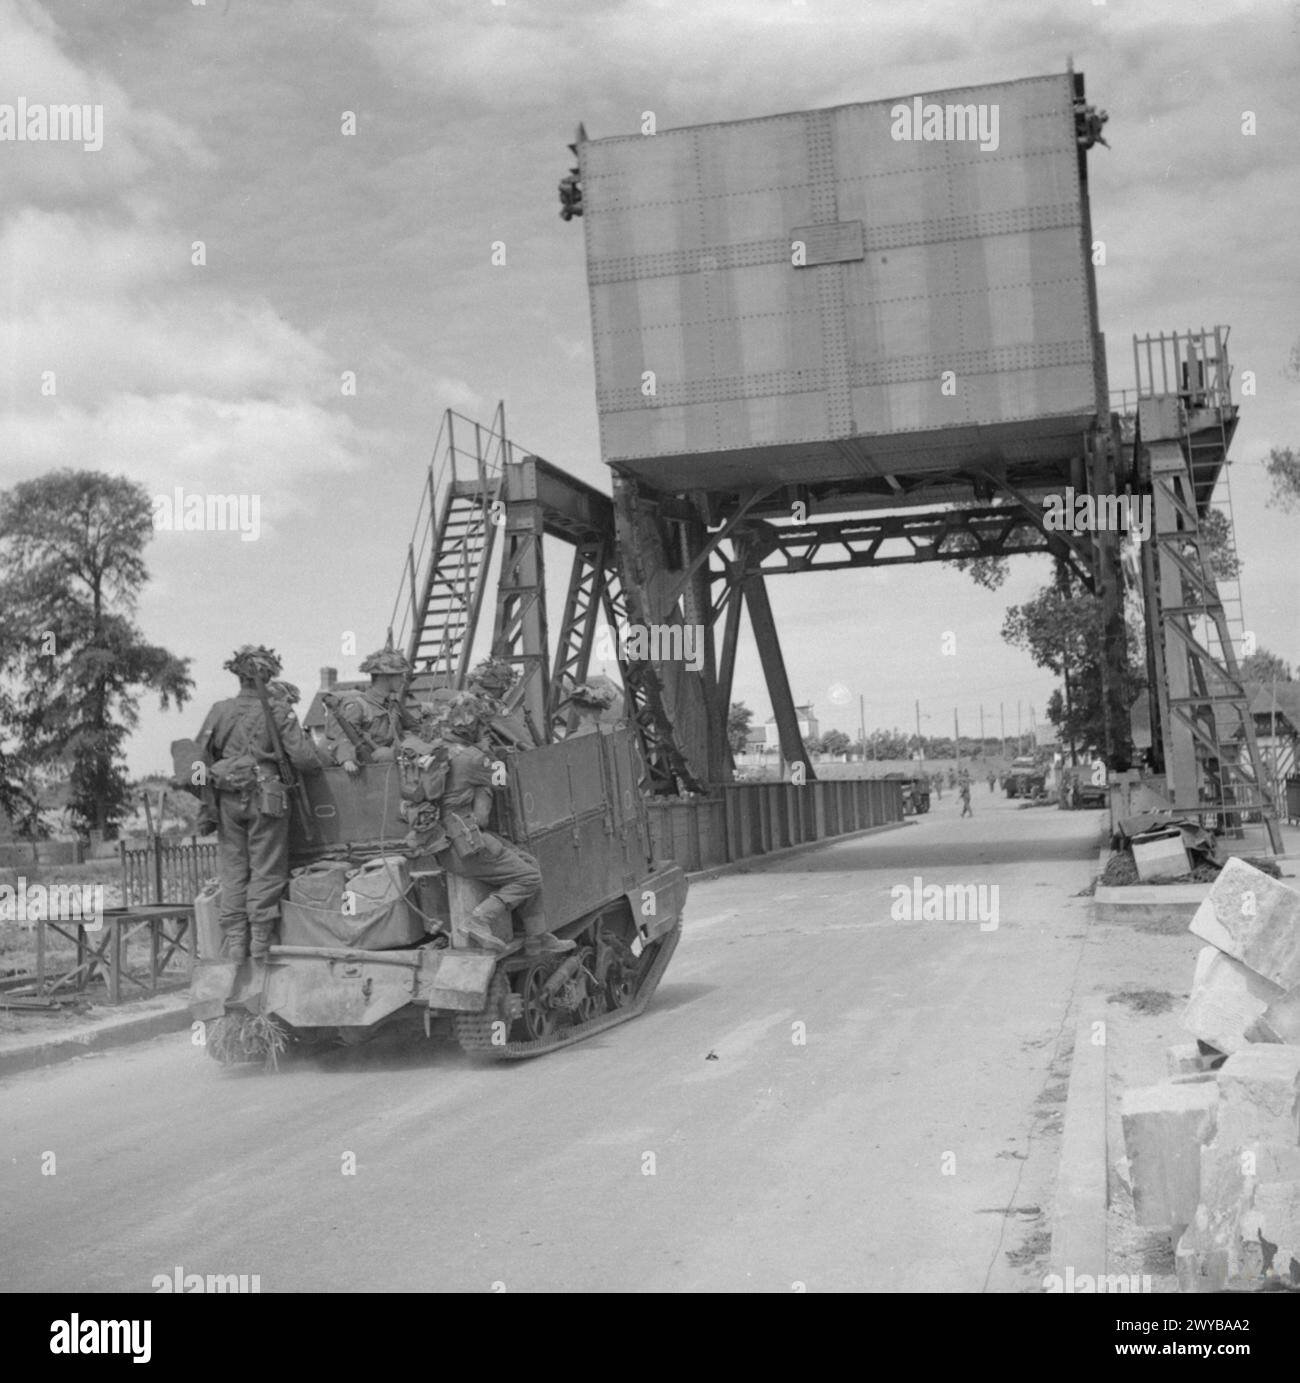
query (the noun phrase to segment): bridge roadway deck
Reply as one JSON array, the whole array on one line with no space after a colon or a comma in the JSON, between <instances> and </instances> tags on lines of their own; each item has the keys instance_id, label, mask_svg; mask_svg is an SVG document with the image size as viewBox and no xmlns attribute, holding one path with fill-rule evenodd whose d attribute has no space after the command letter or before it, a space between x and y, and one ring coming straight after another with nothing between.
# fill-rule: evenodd
<instances>
[{"instance_id":1,"label":"bridge roadway deck","mask_svg":"<svg viewBox=\"0 0 1300 1383\"><path fill-rule=\"evenodd\" d=\"M263 1290L589 1290L1035 1290L1041 1280L1076 982L1087 929L1087 899L1073 897L1094 873L1099 814L1021 808L977 784L973 819L961 820L953 793L905 829L833 844L776 865L701 882L693 889L684 939L654 1003L642 1019L569 1051L534 1062L483 1068L451 1046L389 1039L300 1061L276 1076L222 1072L183 1035L9 1079L0 1095L0 1199L6 1208L0 1289L150 1289L154 1276L174 1272L259 1274ZM997 885L997 923L895 920L891 888L921 883ZM44 1151L57 1154L56 1175L41 1176Z\"/></svg>"}]
</instances>

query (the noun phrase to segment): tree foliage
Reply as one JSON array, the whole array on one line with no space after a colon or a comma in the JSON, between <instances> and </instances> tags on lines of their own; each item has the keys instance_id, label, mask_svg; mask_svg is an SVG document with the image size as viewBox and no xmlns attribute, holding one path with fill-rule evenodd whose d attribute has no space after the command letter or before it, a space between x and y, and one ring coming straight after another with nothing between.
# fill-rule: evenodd
<instances>
[{"instance_id":1,"label":"tree foliage","mask_svg":"<svg viewBox=\"0 0 1300 1383\"><path fill-rule=\"evenodd\" d=\"M741 702L731 702L727 724L728 743L734 755L743 752L747 743L753 716L753 711Z\"/></svg>"},{"instance_id":2,"label":"tree foliage","mask_svg":"<svg viewBox=\"0 0 1300 1383\"><path fill-rule=\"evenodd\" d=\"M1105 744L1105 710L1102 677L1103 620L1101 602L1087 592L1057 582L1024 604L1007 609L1001 634L1007 642L1029 653L1035 663L1062 678L1063 684L1048 701L1047 716L1067 744L1081 749L1099 748ZM1140 643L1132 626L1127 626L1127 655L1130 692L1139 688L1144 680Z\"/></svg>"},{"instance_id":3,"label":"tree foliage","mask_svg":"<svg viewBox=\"0 0 1300 1383\"><path fill-rule=\"evenodd\" d=\"M1240 664L1240 672L1243 680L1248 682L1267 683L1274 681L1289 682L1295 680L1290 665L1277 655L1260 646L1256 651L1243 659Z\"/></svg>"},{"instance_id":4,"label":"tree foliage","mask_svg":"<svg viewBox=\"0 0 1300 1383\"><path fill-rule=\"evenodd\" d=\"M831 729L822 736L822 747L824 752L833 755L838 755L848 751L852 743L849 736L839 729Z\"/></svg>"},{"instance_id":5,"label":"tree foliage","mask_svg":"<svg viewBox=\"0 0 1300 1383\"><path fill-rule=\"evenodd\" d=\"M7 625L0 670L14 685L4 728L18 742L21 761L30 768L62 767L69 772L69 807L78 825L110 832L129 795L122 756L127 737L137 724L140 693L157 692L162 708L185 705L192 688L188 661L146 641L132 620L139 592L149 577L142 552L153 531L149 495L135 482L97 472L64 470L19 485L0 496L0 603Z\"/></svg>"},{"instance_id":6,"label":"tree foliage","mask_svg":"<svg viewBox=\"0 0 1300 1383\"><path fill-rule=\"evenodd\" d=\"M1300 455L1292 448L1275 448L1271 449L1268 457L1263 464L1272 482L1272 491L1268 503L1289 512L1300 503ZM1300 342L1295 349L1300 353Z\"/></svg>"}]
</instances>

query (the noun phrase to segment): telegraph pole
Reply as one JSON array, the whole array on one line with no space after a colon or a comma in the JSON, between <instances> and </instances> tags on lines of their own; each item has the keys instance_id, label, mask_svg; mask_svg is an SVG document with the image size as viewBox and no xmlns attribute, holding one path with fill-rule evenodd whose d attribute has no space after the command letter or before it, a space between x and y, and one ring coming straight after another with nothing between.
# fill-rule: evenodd
<instances>
[{"instance_id":1,"label":"telegraph pole","mask_svg":"<svg viewBox=\"0 0 1300 1383\"><path fill-rule=\"evenodd\" d=\"M956 765L959 775L961 768L961 762L960 745L957 708L954 707L954 747L956 758Z\"/></svg>"},{"instance_id":2,"label":"telegraph pole","mask_svg":"<svg viewBox=\"0 0 1300 1383\"><path fill-rule=\"evenodd\" d=\"M980 716L980 753L983 754L984 750L984 711L981 703L979 712Z\"/></svg>"},{"instance_id":3,"label":"telegraph pole","mask_svg":"<svg viewBox=\"0 0 1300 1383\"><path fill-rule=\"evenodd\" d=\"M1017 706L1017 756L1021 755L1023 751L1022 724L1022 702L1018 699Z\"/></svg>"},{"instance_id":4,"label":"telegraph pole","mask_svg":"<svg viewBox=\"0 0 1300 1383\"><path fill-rule=\"evenodd\" d=\"M862 746L864 763L865 762L867 751L867 744L865 726L865 703L864 696L860 693L860 738Z\"/></svg>"},{"instance_id":5,"label":"telegraph pole","mask_svg":"<svg viewBox=\"0 0 1300 1383\"><path fill-rule=\"evenodd\" d=\"M922 763L924 760L924 753L923 746L921 742L921 727L919 705L919 698L915 702L916 726L916 732L918 743L918 749L920 753Z\"/></svg>"},{"instance_id":6,"label":"telegraph pole","mask_svg":"<svg viewBox=\"0 0 1300 1383\"><path fill-rule=\"evenodd\" d=\"M1001 749L1002 757L1005 761L1006 755L1005 704L1000 702L1001 744Z\"/></svg>"}]
</instances>

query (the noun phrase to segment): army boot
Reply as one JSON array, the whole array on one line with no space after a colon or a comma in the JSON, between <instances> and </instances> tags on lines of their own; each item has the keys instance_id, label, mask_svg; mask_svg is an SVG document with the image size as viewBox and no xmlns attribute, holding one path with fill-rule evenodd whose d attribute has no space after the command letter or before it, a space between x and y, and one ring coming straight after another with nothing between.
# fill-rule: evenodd
<instances>
[{"instance_id":1,"label":"army boot","mask_svg":"<svg viewBox=\"0 0 1300 1383\"><path fill-rule=\"evenodd\" d=\"M221 943L221 959L239 964L246 960L249 954L249 940L247 927L240 930L223 929Z\"/></svg>"},{"instance_id":2,"label":"army boot","mask_svg":"<svg viewBox=\"0 0 1300 1383\"><path fill-rule=\"evenodd\" d=\"M260 925L254 924L251 929L251 939L249 947L249 956L256 961L264 961L268 959L272 941L272 926L265 924Z\"/></svg>"},{"instance_id":3,"label":"army boot","mask_svg":"<svg viewBox=\"0 0 1300 1383\"><path fill-rule=\"evenodd\" d=\"M563 940L548 931L526 937L524 948L525 954L532 957L556 954L562 954L573 951L576 947L576 942L569 940Z\"/></svg>"},{"instance_id":4,"label":"army boot","mask_svg":"<svg viewBox=\"0 0 1300 1383\"><path fill-rule=\"evenodd\" d=\"M476 906L464 923L464 931L482 949L497 952L508 950L509 943L497 934L493 927L503 924L508 928L511 921L510 910L495 897L490 897Z\"/></svg>"}]
</instances>

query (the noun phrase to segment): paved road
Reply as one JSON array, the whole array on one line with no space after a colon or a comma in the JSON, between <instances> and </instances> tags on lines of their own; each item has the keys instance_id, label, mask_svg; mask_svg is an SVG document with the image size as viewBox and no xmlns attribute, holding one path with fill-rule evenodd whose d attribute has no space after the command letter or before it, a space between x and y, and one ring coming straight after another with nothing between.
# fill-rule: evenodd
<instances>
[{"instance_id":1,"label":"paved road","mask_svg":"<svg viewBox=\"0 0 1300 1383\"><path fill-rule=\"evenodd\" d=\"M276 1076L223 1072L183 1035L13 1078L0 1085L0 1289L150 1289L155 1274L257 1273L262 1291L339 1289L494 1290L1030 1290L1038 1282L1067 1064L1060 1059L1087 904L1074 896L1094 871L1099 814L1019 808L979 784L968 820L951 794L913 824L693 887L684 938L650 1011L630 1025L539 1061L482 1067L450 1045L389 1041L296 1063ZM934 884L997 884L998 923L891 918L892 887Z\"/></svg>"}]
</instances>

